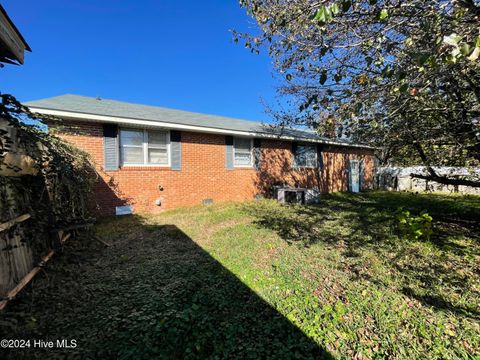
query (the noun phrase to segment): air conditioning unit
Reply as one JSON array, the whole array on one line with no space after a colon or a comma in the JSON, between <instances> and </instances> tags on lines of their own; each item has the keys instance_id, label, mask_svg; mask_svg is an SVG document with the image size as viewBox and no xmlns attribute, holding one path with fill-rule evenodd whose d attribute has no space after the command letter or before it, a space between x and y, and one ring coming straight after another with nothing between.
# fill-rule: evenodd
<instances>
[{"instance_id":1,"label":"air conditioning unit","mask_svg":"<svg viewBox=\"0 0 480 360\"><path fill-rule=\"evenodd\" d=\"M302 188L284 187L277 187L275 190L276 198L280 203L303 204L305 203L305 195L306 189Z\"/></svg>"},{"instance_id":2,"label":"air conditioning unit","mask_svg":"<svg viewBox=\"0 0 480 360\"><path fill-rule=\"evenodd\" d=\"M319 203L320 199L320 192L316 189L298 188L286 186L276 186L274 189L275 198L281 203L302 204L314 204Z\"/></svg>"}]
</instances>

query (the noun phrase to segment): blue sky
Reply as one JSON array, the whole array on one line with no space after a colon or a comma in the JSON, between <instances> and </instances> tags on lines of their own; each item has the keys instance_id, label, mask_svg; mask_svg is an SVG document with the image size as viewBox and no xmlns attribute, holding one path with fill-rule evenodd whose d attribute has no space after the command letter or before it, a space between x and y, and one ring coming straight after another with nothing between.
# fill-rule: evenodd
<instances>
[{"instance_id":1,"label":"blue sky","mask_svg":"<svg viewBox=\"0 0 480 360\"><path fill-rule=\"evenodd\" d=\"M33 100L68 93L106 98L269 122L269 116L265 114L261 99L273 101L275 94L275 82L272 76L271 61L266 54L254 55L242 46L234 44L229 30L233 28L242 31L253 30L253 22L239 6L237 0L156 0L2 0L2 4L29 44L34 52L26 54L25 66L6 65L0 72L0 92L13 94L22 101Z\"/></svg>"}]
</instances>

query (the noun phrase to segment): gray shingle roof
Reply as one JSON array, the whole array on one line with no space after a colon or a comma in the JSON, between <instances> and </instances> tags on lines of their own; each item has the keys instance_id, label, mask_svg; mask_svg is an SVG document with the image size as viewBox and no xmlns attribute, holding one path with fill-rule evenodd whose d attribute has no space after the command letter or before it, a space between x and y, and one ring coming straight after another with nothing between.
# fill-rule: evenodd
<instances>
[{"instance_id":1,"label":"gray shingle roof","mask_svg":"<svg viewBox=\"0 0 480 360\"><path fill-rule=\"evenodd\" d=\"M225 117L152 106L122 102L113 100L88 97L68 94L49 98L26 102L24 105L38 109L64 111L82 114L87 114L107 116L118 118L122 118L184 125L211 128L228 131L238 131L269 135L276 135L320 142L333 143L330 139L323 138L311 131L289 128L281 128L267 124L257 122ZM346 146L355 146L366 147L368 146L356 145L344 140L335 140L335 142Z\"/></svg>"}]
</instances>

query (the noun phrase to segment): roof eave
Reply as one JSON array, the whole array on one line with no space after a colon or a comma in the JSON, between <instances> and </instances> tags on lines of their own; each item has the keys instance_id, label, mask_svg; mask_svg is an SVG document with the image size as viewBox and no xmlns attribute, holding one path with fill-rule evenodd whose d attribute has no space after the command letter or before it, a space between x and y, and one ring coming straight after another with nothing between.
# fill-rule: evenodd
<instances>
[{"instance_id":1,"label":"roof eave","mask_svg":"<svg viewBox=\"0 0 480 360\"><path fill-rule=\"evenodd\" d=\"M30 52L32 51L30 47L26 41L23 36L14 23L11 19L6 11L0 3L0 13L5 17L9 24L12 28L16 35L20 39L24 46L25 50Z\"/></svg>"},{"instance_id":2,"label":"roof eave","mask_svg":"<svg viewBox=\"0 0 480 360\"><path fill-rule=\"evenodd\" d=\"M255 131L244 131L194 125L190 125L161 121L113 116L102 115L52 109L31 106L29 108L31 112L73 120L90 121L95 122L114 123L126 125L153 127L168 129L182 130L198 132L210 133L228 135L246 136L294 141L298 141L316 143L335 146L375 150L373 147L360 144L351 144L323 139L315 139L304 137L300 137L285 135L280 135L271 133Z\"/></svg>"}]
</instances>

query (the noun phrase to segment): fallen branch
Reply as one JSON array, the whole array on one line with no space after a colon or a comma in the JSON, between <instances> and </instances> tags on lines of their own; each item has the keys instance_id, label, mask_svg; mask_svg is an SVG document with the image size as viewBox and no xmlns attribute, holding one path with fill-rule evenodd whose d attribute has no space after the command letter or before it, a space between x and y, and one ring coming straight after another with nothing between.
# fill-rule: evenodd
<instances>
[{"instance_id":1,"label":"fallen branch","mask_svg":"<svg viewBox=\"0 0 480 360\"><path fill-rule=\"evenodd\" d=\"M100 238L98 236L94 236L93 238L107 247L109 247L112 245L104 241Z\"/></svg>"},{"instance_id":2,"label":"fallen branch","mask_svg":"<svg viewBox=\"0 0 480 360\"><path fill-rule=\"evenodd\" d=\"M480 181L469 180L465 179L454 179L446 177L440 176L427 175L415 174L411 173L410 176L413 178L417 178L436 182L441 184L459 186L468 186L478 188L476 187L480 188Z\"/></svg>"}]
</instances>

